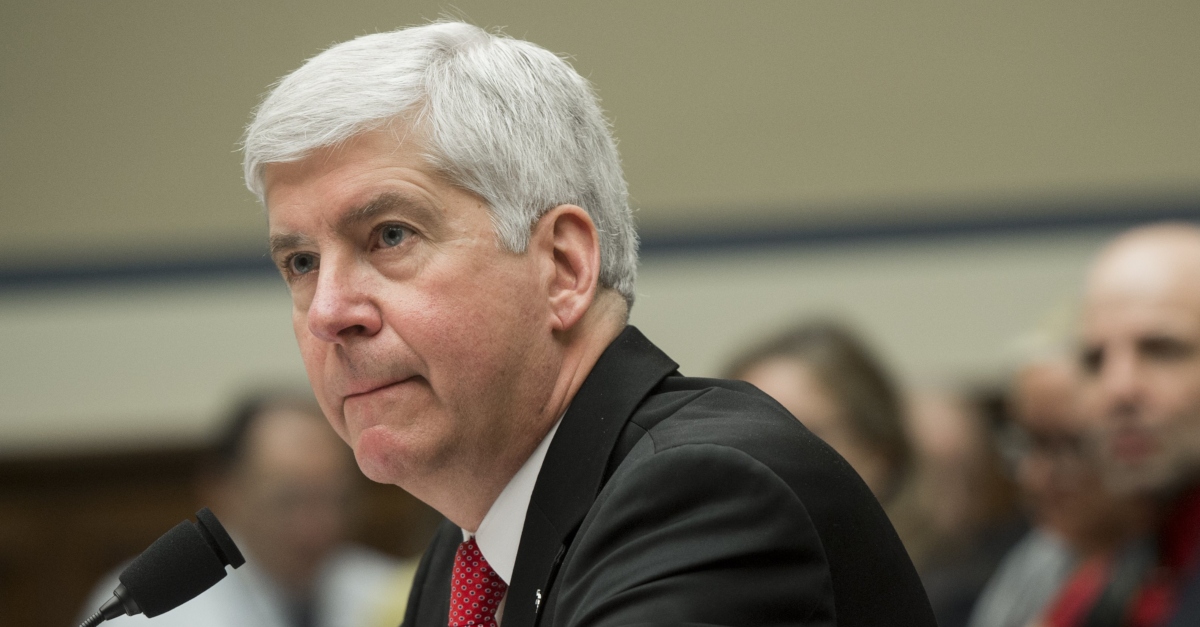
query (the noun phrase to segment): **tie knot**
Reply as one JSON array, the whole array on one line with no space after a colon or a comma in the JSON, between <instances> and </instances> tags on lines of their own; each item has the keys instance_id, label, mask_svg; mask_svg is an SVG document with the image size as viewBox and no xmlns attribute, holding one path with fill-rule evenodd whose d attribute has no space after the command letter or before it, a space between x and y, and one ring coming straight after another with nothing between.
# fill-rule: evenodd
<instances>
[{"instance_id":1,"label":"tie knot","mask_svg":"<svg viewBox=\"0 0 1200 627\"><path fill-rule=\"evenodd\" d=\"M461 544L455 557L450 604L449 627L497 627L495 614L507 588L507 584L501 579L484 558L473 536Z\"/></svg>"}]
</instances>

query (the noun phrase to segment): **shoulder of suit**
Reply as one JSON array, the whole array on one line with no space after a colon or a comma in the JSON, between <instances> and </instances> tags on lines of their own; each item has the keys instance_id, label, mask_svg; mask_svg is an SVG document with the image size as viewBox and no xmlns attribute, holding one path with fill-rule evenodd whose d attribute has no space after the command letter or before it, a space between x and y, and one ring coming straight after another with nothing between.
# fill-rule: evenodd
<instances>
[{"instance_id":1,"label":"shoulder of suit","mask_svg":"<svg viewBox=\"0 0 1200 627\"><path fill-rule=\"evenodd\" d=\"M798 466L836 471L846 463L773 399L749 384L738 381L669 376L647 396L634 412L629 422L645 432L643 437L652 443L654 452L691 444L713 444L737 449L771 466Z\"/></svg>"},{"instance_id":2,"label":"shoulder of suit","mask_svg":"<svg viewBox=\"0 0 1200 627\"><path fill-rule=\"evenodd\" d=\"M749 384L738 381L673 376L665 379L643 400L631 417L630 422L655 435L663 444L692 442L698 440L711 443L715 439L739 438L748 435L755 439L768 434L784 437L803 437L809 433L790 413L768 396Z\"/></svg>"}]
</instances>

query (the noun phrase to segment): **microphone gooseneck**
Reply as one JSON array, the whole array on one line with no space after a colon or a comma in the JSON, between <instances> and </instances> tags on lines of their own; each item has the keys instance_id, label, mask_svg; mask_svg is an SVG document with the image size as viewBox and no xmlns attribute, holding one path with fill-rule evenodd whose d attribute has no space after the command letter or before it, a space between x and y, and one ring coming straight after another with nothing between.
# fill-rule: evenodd
<instances>
[{"instance_id":1,"label":"microphone gooseneck","mask_svg":"<svg viewBox=\"0 0 1200 627\"><path fill-rule=\"evenodd\" d=\"M112 597L102 605L100 609L83 623L80 627L94 627L107 620L125 615L135 615L141 612L129 596L127 589L123 584L117 587Z\"/></svg>"},{"instance_id":2,"label":"microphone gooseneck","mask_svg":"<svg viewBox=\"0 0 1200 627\"><path fill-rule=\"evenodd\" d=\"M168 611L197 596L226 576L225 566L240 567L246 561L232 539L212 512L206 507L196 513L197 522L185 520L163 535L137 557L119 576L120 584L96 614L87 619L80 627L94 627L102 622L119 616L143 613L148 617L153 617Z\"/></svg>"}]
</instances>

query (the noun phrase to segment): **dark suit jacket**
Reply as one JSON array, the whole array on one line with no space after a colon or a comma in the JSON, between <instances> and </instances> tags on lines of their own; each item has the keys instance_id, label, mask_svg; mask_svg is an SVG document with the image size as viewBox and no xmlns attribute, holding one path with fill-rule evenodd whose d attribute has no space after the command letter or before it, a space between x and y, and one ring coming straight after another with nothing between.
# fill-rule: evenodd
<instances>
[{"instance_id":1,"label":"dark suit jacket","mask_svg":"<svg viewBox=\"0 0 1200 627\"><path fill-rule=\"evenodd\" d=\"M733 625L935 626L934 618L916 572L879 504L846 462L770 398L747 383L680 377L675 363L630 326L606 350L574 398L547 452L529 507L502 618L503 627L536 625L625 625L637 623L699 623ZM462 538L456 525L444 522L420 563L404 623L412 627L446 627L454 552Z\"/></svg>"}]
</instances>

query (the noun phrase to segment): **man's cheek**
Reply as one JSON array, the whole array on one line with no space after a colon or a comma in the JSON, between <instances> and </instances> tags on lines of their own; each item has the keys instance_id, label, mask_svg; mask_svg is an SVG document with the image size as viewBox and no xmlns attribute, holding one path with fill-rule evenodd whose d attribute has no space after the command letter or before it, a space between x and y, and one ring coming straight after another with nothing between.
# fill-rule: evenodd
<instances>
[{"instance_id":1,"label":"man's cheek","mask_svg":"<svg viewBox=\"0 0 1200 627\"><path fill-rule=\"evenodd\" d=\"M325 362L325 349L314 342L306 342L302 340L299 344L300 354L312 391L328 422L343 440L348 439L339 399L334 395L330 393L330 376L334 373L328 372Z\"/></svg>"},{"instance_id":2,"label":"man's cheek","mask_svg":"<svg viewBox=\"0 0 1200 627\"><path fill-rule=\"evenodd\" d=\"M308 378L314 392L320 398L325 390L326 386L325 368L324 368L319 354L313 350L308 350L302 343L301 348L301 358Z\"/></svg>"},{"instance_id":3,"label":"man's cheek","mask_svg":"<svg viewBox=\"0 0 1200 627\"><path fill-rule=\"evenodd\" d=\"M318 402L327 421L339 437L348 444L351 444L343 410L337 403L335 399L330 399L326 397L322 388L314 384L313 390Z\"/></svg>"},{"instance_id":4,"label":"man's cheek","mask_svg":"<svg viewBox=\"0 0 1200 627\"><path fill-rule=\"evenodd\" d=\"M313 339L308 331L306 310L302 310L298 308L294 308L292 314L292 323L294 336L301 351L301 356L307 363L306 345Z\"/></svg>"}]
</instances>

